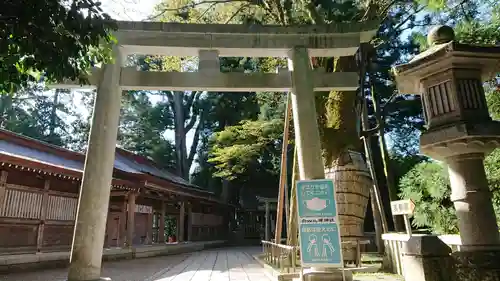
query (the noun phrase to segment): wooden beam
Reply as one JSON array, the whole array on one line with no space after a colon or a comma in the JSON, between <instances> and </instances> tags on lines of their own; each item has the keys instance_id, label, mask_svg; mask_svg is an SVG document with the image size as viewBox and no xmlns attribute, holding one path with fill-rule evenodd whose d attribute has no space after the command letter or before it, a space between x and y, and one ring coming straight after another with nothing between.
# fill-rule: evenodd
<instances>
[{"instance_id":1,"label":"wooden beam","mask_svg":"<svg viewBox=\"0 0 500 281\"><path fill-rule=\"evenodd\" d=\"M50 181L49 179L45 179L44 186L44 191L41 204L40 219L40 223L38 227L37 240L37 251L41 251L41 250L43 246L43 239L45 224L46 219L47 209L49 194L50 185Z\"/></svg>"},{"instance_id":2,"label":"wooden beam","mask_svg":"<svg viewBox=\"0 0 500 281\"><path fill-rule=\"evenodd\" d=\"M118 196L127 196L130 191L113 190L112 190L111 192L111 196L113 197Z\"/></svg>"},{"instance_id":3,"label":"wooden beam","mask_svg":"<svg viewBox=\"0 0 500 281\"><path fill-rule=\"evenodd\" d=\"M146 238L145 244L152 244L153 240L152 238L153 226L153 213L148 213L147 216L147 221L146 225L147 229Z\"/></svg>"},{"instance_id":4,"label":"wooden beam","mask_svg":"<svg viewBox=\"0 0 500 281\"><path fill-rule=\"evenodd\" d=\"M4 207L3 205L4 203L4 199L6 191L7 181L8 172L6 171L1 171L0 176L0 214L1 214Z\"/></svg>"},{"instance_id":5,"label":"wooden beam","mask_svg":"<svg viewBox=\"0 0 500 281\"><path fill-rule=\"evenodd\" d=\"M127 209L128 201L125 197L121 205L121 211L119 223L119 237L120 239L119 246L122 247L127 243L127 228L126 230L127 222Z\"/></svg>"},{"instance_id":6,"label":"wooden beam","mask_svg":"<svg viewBox=\"0 0 500 281\"><path fill-rule=\"evenodd\" d=\"M193 206L190 201L189 203L188 201L187 206L188 219L187 224L187 241L192 241L193 237L193 227L192 222Z\"/></svg>"},{"instance_id":7,"label":"wooden beam","mask_svg":"<svg viewBox=\"0 0 500 281\"><path fill-rule=\"evenodd\" d=\"M184 242L184 236L185 222L185 215L186 203L184 202L180 202L179 224L178 231L178 235L177 240L180 242Z\"/></svg>"},{"instance_id":8,"label":"wooden beam","mask_svg":"<svg viewBox=\"0 0 500 281\"><path fill-rule=\"evenodd\" d=\"M166 202L162 201L161 204L159 220L158 241L160 243L165 243L165 222L166 206Z\"/></svg>"},{"instance_id":9,"label":"wooden beam","mask_svg":"<svg viewBox=\"0 0 500 281\"><path fill-rule=\"evenodd\" d=\"M135 204L136 198L136 194L131 192L128 196L128 201L127 222L127 245L128 247L132 247L135 230L135 216L136 202Z\"/></svg>"}]
</instances>

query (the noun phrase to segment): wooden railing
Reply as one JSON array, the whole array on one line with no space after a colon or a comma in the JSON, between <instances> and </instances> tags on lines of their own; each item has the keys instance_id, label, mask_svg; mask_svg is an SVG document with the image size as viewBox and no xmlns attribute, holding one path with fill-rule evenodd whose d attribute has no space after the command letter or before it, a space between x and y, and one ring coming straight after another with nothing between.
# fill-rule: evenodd
<instances>
[{"instance_id":1,"label":"wooden railing","mask_svg":"<svg viewBox=\"0 0 500 281\"><path fill-rule=\"evenodd\" d=\"M300 253L298 246L291 246L263 240L262 242L263 250L263 257L265 262L270 265L278 269L282 273L295 273L300 271ZM366 239L359 239L355 241L343 241L342 244L346 244L353 245L356 250L356 256L355 263L357 267L361 267L361 247L369 244L371 242ZM286 239L282 238L282 242L286 242Z\"/></svg>"},{"instance_id":2,"label":"wooden railing","mask_svg":"<svg viewBox=\"0 0 500 281\"><path fill-rule=\"evenodd\" d=\"M387 267L391 270L392 273L400 275L404 275L404 268L402 262L402 252L403 244L407 241L409 237L407 234L399 233L387 233L382 235L386 249L387 255L385 262ZM461 240L459 235L442 235L438 236L442 241L450 247L453 252L460 250Z\"/></svg>"},{"instance_id":3,"label":"wooden railing","mask_svg":"<svg viewBox=\"0 0 500 281\"><path fill-rule=\"evenodd\" d=\"M274 267L279 269L281 273L294 273L299 271L297 264L298 255L297 254L297 247L287 245L279 244L273 242L267 241L261 241L263 248L263 257L266 263Z\"/></svg>"}]
</instances>

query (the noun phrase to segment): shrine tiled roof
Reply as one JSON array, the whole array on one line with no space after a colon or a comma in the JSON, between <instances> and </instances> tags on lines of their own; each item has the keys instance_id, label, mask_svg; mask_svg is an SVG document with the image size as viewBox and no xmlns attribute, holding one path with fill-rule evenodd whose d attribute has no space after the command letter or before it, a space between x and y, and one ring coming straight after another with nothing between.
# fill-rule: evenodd
<instances>
[{"instance_id":1,"label":"shrine tiled roof","mask_svg":"<svg viewBox=\"0 0 500 281\"><path fill-rule=\"evenodd\" d=\"M8 155L14 157L49 165L64 168L71 170L78 171L83 171L83 162L72 159L65 158L59 155L50 153L43 151L27 146L13 142L8 139L6 139L2 136L0 136L0 154Z\"/></svg>"},{"instance_id":2,"label":"shrine tiled roof","mask_svg":"<svg viewBox=\"0 0 500 281\"><path fill-rule=\"evenodd\" d=\"M0 130L0 155L3 155L30 162L36 162L42 165L50 166L72 171L83 172L85 157L83 153L73 151L30 138L5 130ZM116 149L114 168L120 171L132 174L141 175L150 175L170 182L179 186L197 190L202 192L211 193L191 184L187 181L180 177L163 169L159 168L157 164L146 158L120 148Z\"/></svg>"}]
</instances>

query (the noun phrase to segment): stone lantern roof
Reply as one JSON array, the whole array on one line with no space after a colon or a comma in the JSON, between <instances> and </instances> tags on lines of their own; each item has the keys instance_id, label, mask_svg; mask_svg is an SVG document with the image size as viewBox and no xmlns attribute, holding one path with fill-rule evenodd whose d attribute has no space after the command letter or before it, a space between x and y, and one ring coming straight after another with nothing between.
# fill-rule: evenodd
<instances>
[{"instance_id":1,"label":"stone lantern roof","mask_svg":"<svg viewBox=\"0 0 500 281\"><path fill-rule=\"evenodd\" d=\"M493 121L489 115L482 83L487 80L493 80L500 69L500 47L491 47L475 46L456 42L453 28L446 26L438 26L431 30L428 36L429 49L416 56L409 62L395 67L396 80L399 91L404 94L418 94L422 96L422 103L427 129L420 137L420 148L423 153L437 159L443 159L469 153L487 154L495 148L500 146L500 122Z\"/></svg>"},{"instance_id":2,"label":"stone lantern roof","mask_svg":"<svg viewBox=\"0 0 500 281\"><path fill-rule=\"evenodd\" d=\"M439 72L456 64L466 64L470 67L480 71L482 80L484 81L493 79L500 70L500 47L492 46L488 47L484 46L478 46L467 44L462 44L455 41L455 35L453 29L448 26L437 26L430 31L427 38L430 48L416 56L408 63L399 65L394 68L396 79L400 92L406 94L421 94L421 89L420 80Z\"/></svg>"}]
</instances>

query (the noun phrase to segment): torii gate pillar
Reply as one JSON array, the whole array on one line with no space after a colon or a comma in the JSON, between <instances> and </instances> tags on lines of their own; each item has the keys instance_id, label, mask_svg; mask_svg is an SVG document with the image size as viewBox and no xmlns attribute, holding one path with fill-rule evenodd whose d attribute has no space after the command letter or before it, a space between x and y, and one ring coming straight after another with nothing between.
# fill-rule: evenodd
<instances>
[{"instance_id":1,"label":"torii gate pillar","mask_svg":"<svg viewBox=\"0 0 500 281\"><path fill-rule=\"evenodd\" d=\"M321 145L316 113L315 96L313 85L313 72L307 48L301 47L296 47L289 51L289 68L293 68L292 77L293 92L292 93L292 105L296 144L298 160L299 176L300 180L325 179L323 159L321 151ZM348 281L352 280L352 274L347 271L343 272L335 268L313 268L304 270L303 281Z\"/></svg>"},{"instance_id":2,"label":"torii gate pillar","mask_svg":"<svg viewBox=\"0 0 500 281\"><path fill-rule=\"evenodd\" d=\"M113 171L122 92L119 84L122 58L117 47L113 47L115 63L106 65L98 85L95 101L82 183L80 190L71 254L68 281L88 281L109 280L111 279L100 277L103 250Z\"/></svg>"}]
</instances>

